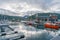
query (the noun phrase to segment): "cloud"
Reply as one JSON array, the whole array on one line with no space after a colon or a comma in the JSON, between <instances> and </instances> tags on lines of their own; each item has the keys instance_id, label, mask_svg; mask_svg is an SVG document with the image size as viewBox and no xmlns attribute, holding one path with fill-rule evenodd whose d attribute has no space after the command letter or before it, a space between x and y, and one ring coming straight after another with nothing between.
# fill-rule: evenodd
<instances>
[{"instance_id":1,"label":"cloud","mask_svg":"<svg viewBox=\"0 0 60 40\"><path fill-rule=\"evenodd\" d=\"M14 11L19 12L25 12L33 10L42 10L40 9L35 7L26 3L26 2L22 3L15 3L5 4L0 7L1 8L2 8Z\"/></svg>"},{"instance_id":2,"label":"cloud","mask_svg":"<svg viewBox=\"0 0 60 40\"><path fill-rule=\"evenodd\" d=\"M60 11L60 5L59 7L60 3L60 0L0 0L0 8L2 8L12 11L19 13L21 13L21 15L25 14L23 13L29 11L34 11L47 12L55 12L53 11L57 12L55 11Z\"/></svg>"},{"instance_id":3,"label":"cloud","mask_svg":"<svg viewBox=\"0 0 60 40\"><path fill-rule=\"evenodd\" d=\"M24 0L26 1L22 0L3 0L1 1L0 2L2 2L2 4L6 4L5 3L7 4L12 3L25 3L25 2L29 5L30 5L40 8L41 7L43 9L48 8L46 7L48 3L49 4L53 1L51 0L47 1L49 0ZM22 4L22 5L23 5L24 4Z\"/></svg>"}]
</instances>

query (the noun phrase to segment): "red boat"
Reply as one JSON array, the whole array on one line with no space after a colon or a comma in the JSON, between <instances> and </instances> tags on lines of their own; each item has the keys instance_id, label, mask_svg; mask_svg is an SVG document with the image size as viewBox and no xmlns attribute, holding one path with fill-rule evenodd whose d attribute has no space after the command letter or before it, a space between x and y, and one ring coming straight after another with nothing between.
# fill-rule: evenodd
<instances>
[{"instance_id":1,"label":"red boat","mask_svg":"<svg viewBox=\"0 0 60 40\"><path fill-rule=\"evenodd\" d=\"M29 25L33 25L33 23L31 22L26 23Z\"/></svg>"},{"instance_id":2,"label":"red boat","mask_svg":"<svg viewBox=\"0 0 60 40\"><path fill-rule=\"evenodd\" d=\"M58 22L56 23L54 23L48 22L44 24L45 28L56 29L57 31L60 27Z\"/></svg>"},{"instance_id":3,"label":"red boat","mask_svg":"<svg viewBox=\"0 0 60 40\"><path fill-rule=\"evenodd\" d=\"M26 22L26 24L32 26L32 25L36 25L37 24L33 21L30 21Z\"/></svg>"}]
</instances>

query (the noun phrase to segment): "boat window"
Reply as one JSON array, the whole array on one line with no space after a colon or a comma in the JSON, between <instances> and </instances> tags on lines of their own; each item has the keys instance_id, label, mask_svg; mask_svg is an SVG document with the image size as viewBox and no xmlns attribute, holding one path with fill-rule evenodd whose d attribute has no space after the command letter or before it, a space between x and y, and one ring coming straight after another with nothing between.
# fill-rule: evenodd
<instances>
[{"instance_id":1,"label":"boat window","mask_svg":"<svg viewBox=\"0 0 60 40\"><path fill-rule=\"evenodd\" d=\"M58 21L56 18L54 21Z\"/></svg>"},{"instance_id":2,"label":"boat window","mask_svg":"<svg viewBox=\"0 0 60 40\"><path fill-rule=\"evenodd\" d=\"M47 19L44 20L47 21Z\"/></svg>"}]
</instances>

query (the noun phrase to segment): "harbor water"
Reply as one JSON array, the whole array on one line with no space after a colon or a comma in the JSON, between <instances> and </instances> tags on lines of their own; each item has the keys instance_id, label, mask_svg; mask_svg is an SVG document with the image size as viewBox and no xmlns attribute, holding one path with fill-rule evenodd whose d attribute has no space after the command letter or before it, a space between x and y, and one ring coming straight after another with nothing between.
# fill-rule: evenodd
<instances>
[{"instance_id":1,"label":"harbor water","mask_svg":"<svg viewBox=\"0 0 60 40\"><path fill-rule=\"evenodd\" d=\"M55 32L51 31L47 31L46 29L40 28L40 29L36 27L32 26L25 25L24 23L19 22L15 23L14 21L14 24L9 24L9 26L20 32L21 32L26 36L22 39L17 39L20 40L49 40L58 35L59 33L59 31ZM44 26L40 26L38 27L42 27ZM11 23L12 23L12 22L11 21Z\"/></svg>"}]
</instances>

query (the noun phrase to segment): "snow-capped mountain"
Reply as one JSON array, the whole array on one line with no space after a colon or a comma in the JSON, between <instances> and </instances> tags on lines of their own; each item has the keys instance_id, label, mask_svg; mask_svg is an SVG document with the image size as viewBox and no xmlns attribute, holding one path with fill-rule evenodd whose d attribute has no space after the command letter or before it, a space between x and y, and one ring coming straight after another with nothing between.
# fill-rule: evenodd
<instances>
[{"instance_id":1,"label":"snow-capped mountain","mask_svg":"<svg viewBox=\"0 0 60 40\"><path fill-rule=\"evenodd\" d=\"M0 14L12 16L23 16L21 17L25 16L29 16L33 15L37 13L60 13L60 11L56 11L48 12L36 11L30 11L19 13L14 12L9 10L4 9L0 9ZM24 15L21 15L22 14Z\"/></svg>"},{"instance_id":2,"label":"snow-capped mountain","mask_svg":"<svg viewBox=\"0 0 60 40\"><path fill-rule=\"evenodd\" d=\"M37 13L42 13L39 11L30 11L19 13L13 12L9 10L4 9L0 9L0 14L12 16L24 16L28 15L29 16L33 15ZM25 15L20 15L23 14Z\"/></svg>"},{"instance_id":3,"label":"snow-capped mountain","mask_svg":"<svg viewBox=\"0 0 60 40\"><path fill-rule=\"evenodd\" d=\"M19 16L19 14L11 11L9 10L4 9L0 9L0 14L4 15L15 16Z\"/></svg>"}]
</instances>

